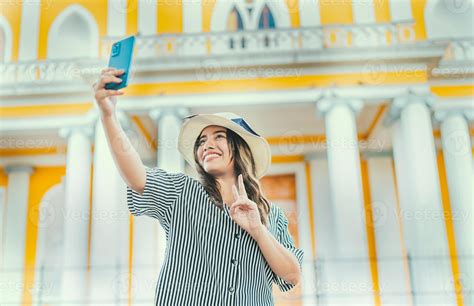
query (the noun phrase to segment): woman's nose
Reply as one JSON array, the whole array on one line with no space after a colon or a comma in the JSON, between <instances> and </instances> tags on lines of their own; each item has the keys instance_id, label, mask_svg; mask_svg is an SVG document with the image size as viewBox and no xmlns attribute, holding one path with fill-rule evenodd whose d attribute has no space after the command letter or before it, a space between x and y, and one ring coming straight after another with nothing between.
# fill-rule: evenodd
<instances>
[{"instance_id":1,"label":"woman's nose","mask_svg":"<svg viewBox=\"0 0 474 306\"><path fill-rule=\"evenodd\" d=\"M210 149L211 148L215 148L215 145L213 140L211 139L207 139L205 142L205 146L204 146L206 149L206 151Z\"/></svg>"}]
</instances>

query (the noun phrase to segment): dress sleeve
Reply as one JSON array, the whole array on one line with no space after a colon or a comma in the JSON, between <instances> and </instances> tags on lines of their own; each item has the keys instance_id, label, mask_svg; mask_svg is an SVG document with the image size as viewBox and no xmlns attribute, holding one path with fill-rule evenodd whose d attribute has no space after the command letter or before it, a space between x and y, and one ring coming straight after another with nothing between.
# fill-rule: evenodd
<instances>
[{"instance_id":1,"label":"dress sleeve","mask_svg":"<svg viewBox=\"0 0 474 306\"><path fill-rule=\"evenodd\" d=\"M286 248L295 255L299 263L300 271L302 271L303 256L304 254L303 250L295 247L294 241L288 229L288 220L281 208L278 208L277 227L277 240ZM287 282L280 277L273 271L273 281L277 284L280 289L280 291L285 292L291 289L295 286Z\"/></svg>"},{"instance_id":2,"label":"dress sleeve","mask_svg":"<svg viewBox=\"0 0 474 306\"><path fill-rule=\"evenodd\" d=\"M187 176L183 173L173 174L167 172L159 168L150 168L146 168L146 181L143 194L136 192L127 185L127 202L130 213L135 216L146 215L157 219L161 222L169 223L169 219L170 213L174 204L181 195L182 195Z\"/></svg>"}]
</instances>

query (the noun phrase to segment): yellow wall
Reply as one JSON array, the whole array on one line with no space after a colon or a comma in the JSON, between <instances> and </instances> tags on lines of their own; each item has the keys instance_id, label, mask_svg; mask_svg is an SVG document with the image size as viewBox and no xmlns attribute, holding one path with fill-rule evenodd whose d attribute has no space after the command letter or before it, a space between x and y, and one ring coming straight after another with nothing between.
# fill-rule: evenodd
<instances>
[{"instance_id":1,"label":"yellow wall","mask_svg":"<svg viewBox=\"0 0 474 306\"><path fill-rule=\"evenodd\" d=\"M319 1L320 15L321 25L333 24L352 24L353 22L352 2L348 0L333 0L329 1Z\"/></svg>"},{"instance_id":2,"label":"yellow wall","mask_svg":"<svg viewBox=\"0 0 474 306\"><path fill-rule=\"evenodd\" d=\"M138 0L127 0L126 22L126 34L129 35L133 35L137 33L138 29Z\"/></svg>"},{"instance_id":3,"label":"yellow wall","mask_svg":"<svg viewBox=\"0 0 474 306\"><path fill-rule=\"evenodd\" d=\"M282 89L311 88L319 86L341 85L339 86L356 85L370 81L373 75L369 73L356 73L352 74L307 75L295 77L283 77L255 78L236 80L192 81L171 83L149 84L133 84L124 90L127 95L134 96L161 95L167 95L189 93L228 92L255 91L263 90ZM426 72L421 70L401 74L398 72L381 72L377 78L379 84L400 84L409 83L413 84L424 83L427 81L427 77Z\"/></svg>"},{"instance_id":4,"label":"yellow wall","mask_svg":"<svg viewBox=\"0 0 474 306\"><path fill-rule=\"evenodd\" d=\"M107 31L107 0L62 0L60 1L55 1L53 6L49 1L42 1L40 12L39 39L38 52L38 59L46 59L47 55L48 33L56 17L65 9L72 4L79 4L89 11L91 15L95 18L98 27L99 35L102 36L106 35Z\"/></svg>"},{"instance_id":5,"label":"yellow wall","mask_svg":"<svg viewBox=\"0 0 474 306\"><path fill-rule=\"evenodd\" d=\"M291 27L295 28L300 26L299 7L299 2L302 1L306 1L304 0L285 0L286 4L287 5L291 24Z\"/></svg>"},{"instance_id":6,"label":"yellow wall","mask_svg":"<svg viewBox=\"0 0 474 306\"><path fill-rule=\"evenodd\" d=\"M157 33L163 34L166 33L181 33L182 31L183 18L182 9L182 0L157 0Z\"/></svg>"},{"instance_id":7,"label":"yellow wall","mask_svg":"<svg viewBox=\"0 0 474 306\"><path fill-rule=\"evenodd\" d=\"M424 12L426 5L426 1L428 0L411 0L412 14L413 18L415 22L414 28L415 32L415 36L417 40L425 40L426 38L425 20L424 16ZM393 0L391 1L395 1L397 0Z\"/></svg>"},{"instance_id":8,"label":"yellow wall","mask_svg":"<svg viewBox=\"0 0 474 306\"><path fill-rule=\"evenodd\" d=\"M25 263L23 301L23 305L31 305L32 301L31 293L29 289L34 285L34 273L36 254L36 252L39 218L39 210L42 198L49 189L55 185L61 182L61 178L65 175L65 166L60 166L58 167L35 167L30 179L28 206L26 229Z\"/></svg>"},{"instance_id":9,"label":"yellow wall","mask_svg":"<svg viewBox=\"0 0 474 306\"><path fill-rule=\"evenodd\" d=\"M474 97L474 85L440 85L438 86L431 86L431 92L436 95L440 97Z\"/></svg>"},{"instance_id":10,"label":"yellow wall","mask_svg":"<svg viewBox=\"0 0 474 306\"><path fill-rule=\"evenodd\" d=\"M374 1L374 6L375 16L376 22L381 23L387 23L391 21L390 8L389 4L389 0L377 0L379 1Z\"/></svg>"},{"instance_id":11,"label":"yellow wall","mask_svg":"<svg viewBox=\"0 0 474 306\"><path fill-rule=\"evenodd\" d=\"M63 0L54 2L54 6L50 1L42 1L40 12L39 40L38 59L45 59L47 55L47 49L48 33L53 22L60 13L71 4L79 4L86 8L96 20L100 36L107 35L107 0ZM181 33L183 21L183 7L182 0L157 0L157 33ZM353 0L332 0L330 1L319 1L321 24L353 24ZM0 13L7 19L12 29L13 41L12 60L18 60L21 12L22 8L21 1L0 1ZM427 0L411 0L411 8L415 22L414 31L417 39L426 39L424 12ZM136 33L138 28L138 0L127 0L127 22L126 31L128 35ZM374 1L374 11L377 22L390 22L390 15L389 0ZM203 32L209 32L215 0L210 0L202 2L202 12ZM292 27L300 27L299 0L285 0L289 12Z\"/></svg>"},{"instance_id":12,"label":"yellow wall","mask_svg":"<svg viewBox=\"0 0 474 306\"><path fill-rule=\"evenodd\" d=\"M211 30L211 24L212 14L215 4L216 0L210 0L206 1L202 1L202 31L205 32L210 32Z\"/></svg>"},{"instance_id":13,"label":"yellow wall","mask_svg":"<svg viewBox=\"0 0 474 306\"><path fill-rule=\"evenodd\" d=\"M6 173L4 168L0 168L0 186L5 187L8 185L8 175Z\"/></svg>"}]
</instances>

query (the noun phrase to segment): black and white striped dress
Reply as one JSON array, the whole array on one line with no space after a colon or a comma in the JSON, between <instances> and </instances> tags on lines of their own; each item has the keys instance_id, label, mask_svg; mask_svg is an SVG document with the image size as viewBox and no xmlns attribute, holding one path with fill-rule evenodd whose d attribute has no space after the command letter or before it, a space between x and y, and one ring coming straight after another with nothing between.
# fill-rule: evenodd
<instances>
[{"instance_id":1,"label":"black and white striped dress","mask_svg":"<svg viewBox=\"0 0 474 306\"><path fill-rule=\"evenodd\" d=\"M158 168L146 168L146 183L143 196L127 187L128 208L134 216L146 215L158 219L165 231L167 240L165 256L156 287L155 298L155 305L273 305L272 285L274 281L282 291L289 291L293 286L275 274L265 260L255 240L231 218L227 206L223 209L218 208L211 200L201 183L193 178L182 173L172 174ZM304 251L295 247L294 242L288 230L288 221L281 208L271 203L271 210L269 216L269 230L280 243L297 256L301 270Z\"/></svg>"}]
</instances>

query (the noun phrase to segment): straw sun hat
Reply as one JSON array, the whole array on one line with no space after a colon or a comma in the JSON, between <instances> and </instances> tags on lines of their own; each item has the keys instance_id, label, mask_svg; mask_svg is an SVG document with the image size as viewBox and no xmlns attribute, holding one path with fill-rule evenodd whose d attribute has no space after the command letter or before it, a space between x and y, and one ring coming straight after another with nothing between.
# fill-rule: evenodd
<instances>
[{"instance_id":1,"label":"straw sun hat","mask_svg":"<svg viewBox=\"0 0 474 306\"><path fill-rule=\"evenodd\" d=\"M193 149L196 140L204 128L211 125L221 126L229 129L236 133L246 141L253 155L255 161L257 178L263 177L269 169L271 162L271 152L270 147L266 139L257 134L243 118L233 113L225 112L210 114L195 114L184 118L185 120L181 128L178 140L178 149L185 159L192 167L196 168Z\"/></svg>"}]
</instances>

